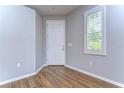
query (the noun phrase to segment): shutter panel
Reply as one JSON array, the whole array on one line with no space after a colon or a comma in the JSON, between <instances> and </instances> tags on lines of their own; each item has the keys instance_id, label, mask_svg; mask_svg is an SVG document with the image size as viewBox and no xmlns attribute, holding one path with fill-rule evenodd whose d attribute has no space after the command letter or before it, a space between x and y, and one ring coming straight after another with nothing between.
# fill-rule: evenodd
<instances>
[{"instance_id":1,"label":"shutter panel","mask_svg":"<svg viewBox=\"0 0 124 93\"><path fill-rule=\"evenodd\" d=\"M102 14L103 16L102 11L98 11L96 12L91 14L87 16L87 49L90 50L94 51L98 51L102 49Z\"/></svg>"}]
</instances>

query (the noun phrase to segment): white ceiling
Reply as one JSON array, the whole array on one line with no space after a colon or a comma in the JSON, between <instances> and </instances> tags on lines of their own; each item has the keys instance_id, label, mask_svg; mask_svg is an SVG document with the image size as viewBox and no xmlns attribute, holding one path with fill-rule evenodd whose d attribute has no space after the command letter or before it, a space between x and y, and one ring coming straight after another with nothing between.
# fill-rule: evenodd
<instances>
[{"instance_id":1,"label":"white ceiling","mask_svg":"<svg viewBox=\"0 0 124 93\"><path fill-rule=\"evenodd\" d=\"M66 15L67 14L78 7L80 6L78 5L29 5L27 6L34 9L41 15Z\"/></svg>"}]
</instances>

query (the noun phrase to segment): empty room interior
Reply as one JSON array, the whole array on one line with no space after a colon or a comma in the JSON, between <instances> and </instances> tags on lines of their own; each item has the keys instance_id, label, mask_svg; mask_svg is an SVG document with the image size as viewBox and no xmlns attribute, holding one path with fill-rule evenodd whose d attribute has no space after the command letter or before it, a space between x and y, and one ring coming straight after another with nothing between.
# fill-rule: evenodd
<instances>
[{"instance_id":1,"label":"empty room interior","mask_svg":"<svg viewBox=\"0 0 124 93\"><path fill-rule=\"evenodd\" d=\"M0 6L0 88L120 88L124 87L124 41L123 43L124 35L124 6L118 5L8 5Z\"/></svg>"}]
</instances>

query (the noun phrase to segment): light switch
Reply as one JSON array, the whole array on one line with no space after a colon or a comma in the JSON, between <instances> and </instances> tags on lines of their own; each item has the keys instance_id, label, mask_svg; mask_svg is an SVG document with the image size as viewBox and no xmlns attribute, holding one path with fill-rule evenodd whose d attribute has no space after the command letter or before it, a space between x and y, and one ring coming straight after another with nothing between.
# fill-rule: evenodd
<instances>
[{"instance_id":1,"label":"light switch","mask_svg":"<svg viewBox=\"0 0 124 93\"><path fill-rule=\"evenodd\" d=\"M68 43L68 46L72 46L72 43Z\"/></svg>"}]
</instances>

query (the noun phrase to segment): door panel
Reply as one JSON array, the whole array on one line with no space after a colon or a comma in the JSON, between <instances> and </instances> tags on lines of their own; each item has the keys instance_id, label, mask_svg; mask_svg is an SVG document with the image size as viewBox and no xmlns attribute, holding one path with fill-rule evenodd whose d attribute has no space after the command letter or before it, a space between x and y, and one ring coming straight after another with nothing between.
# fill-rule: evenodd
<instances>
[{"instance_id":1,"label":"door panel","mask_svg":"<svg viewBox=\"0 0 124 93\"><path fill-rule=\"evenodd\" d=\"M64 37L65 33L64 35L65 31L65 21L63 20L49 20L46 22L47 28L46 26L47 34L47 38L46 36L47 44L47 64L52 65L64 65L65 63L65 41L64 43L65 35Z\"/></svg>"}]
</instances>

